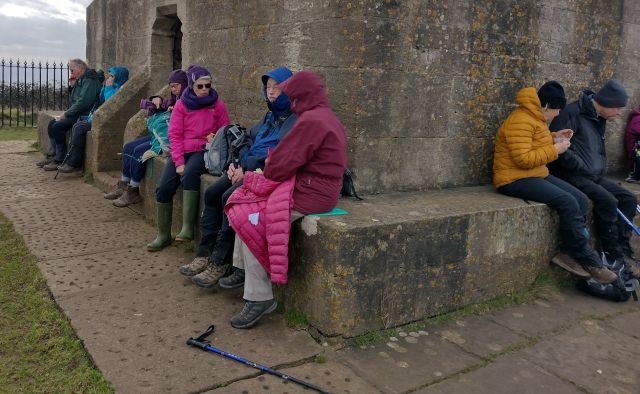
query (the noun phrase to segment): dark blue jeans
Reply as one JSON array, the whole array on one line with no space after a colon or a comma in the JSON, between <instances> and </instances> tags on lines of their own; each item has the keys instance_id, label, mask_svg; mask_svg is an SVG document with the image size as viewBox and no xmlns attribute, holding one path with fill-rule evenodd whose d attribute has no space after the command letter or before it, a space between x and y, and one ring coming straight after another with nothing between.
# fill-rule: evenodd
<instances>
[{"instance_id":1,"label":"dark blue jeans","mask_svg":"<svg viewBox=\"0 0 640 394\"><path fill-rule=\"evenodd\" d=\"M210 256L210 260L218 264L223 264L226 259L232 252L234 244L235 234L234 230L230 227L227 216L224 212L224 207L229 197L236 189L242 185L242 181L232 184L225 172L218 180L206 189L204 198L205 206L203 210L200 223L201 235L201 240L197 252L198 257Z\"/></svg>"},{"instance_id":2,"label":"dark blue jeans","mask_svg":"<svg viewBox=\"0 0 640 394\"><path fill-rule=\"evenodd\" d=\"M561 249L583 265L602 266L602 261L589 243L589 237L585 222L585 218L588 212L588 198L579 190L570 184L550 174L547 178L528 178L517 180L498 189L503 194L528 200L544 203L553 209L558 213L560 224Z\"/></svg>"},{"instance_id":3,"label":"dark blue jeans","mask_svg":"<svg viewBox=\"0 0 640 394\"><path fill-rule=\"evenodd\" d=\"M196 151L198 152L187 153L184 155L185 161L185 169L183 175L179 176L176 172L176 167L171 157L169 158L166 166L163 172L159 183L156 189L156 201L160 203L171 203L178 187L182 186L184 190L199 191L200 187L200 176L206 172L204 161L204 151Z\"/></svg>"},{"instance_id":4,"label":"dark blue jeans","mask_svg":"<svg viewBox=\"0 0 640 394\"><path fill-rule=\"evenodd\" d=\"M71 150L66 163L72 167L78 168L82 167L84 160L86 144L86 135L91 129L91 123L86 121L79 121L73 125L72 129Z\"/></svg>"},{"instance_id":5,"label":"dark blue jeans","mask_svg":"<svg viewBox=\"0 0 640 394\"><path fill-rule=\"evenodd\" d=\"M122 169L122 173L125 177L129 178L134 182L139 183L144 178L146 166L146 162L141 162L142 155L151 148L151 136L145 136L134 140L124 145L123 150Z\"/></svg>"},{"instance_id":6,"label":"dark blue jeans","mask_svg":"<svg viewBox=\"0 0 640 394\"><path fill-rule=\"evenodd\" d=\"M57 121L54 119L49 122L48 127L48 134L51 145L55 147L55 154L54 159L59 162L62 162L66 156L67 150L66 133L77 122L77 118L73 117L71 118L67 118Z\"/></svg>"},{"instance_id":7,"label":"dark blue jeans","mask_svg":"<svg viewBox=\"0 0 640 394\"><path fill-rule=\"evenodd\" d=\"M637 200L633 193L611 180L604 177L594 177L572 176L566 180L587 195L593 202L594 225L603 250L615 259L621 258L625 255L632 256L633 252L629 243L631 236L631 229L618 215L617 208L632 222L636 212Z\"/></svg>"}]
</instances>

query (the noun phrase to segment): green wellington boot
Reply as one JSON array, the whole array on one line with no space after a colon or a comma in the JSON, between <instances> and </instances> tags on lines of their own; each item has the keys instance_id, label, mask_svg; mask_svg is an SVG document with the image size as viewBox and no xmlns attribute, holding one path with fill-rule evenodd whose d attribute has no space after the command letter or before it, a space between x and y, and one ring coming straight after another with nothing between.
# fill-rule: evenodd
<instances>
[{"instance_id":1,"label":"green wellington boot","mask_svg":"<svg viewBox=\"0 0 640 394\"><path fill-rule=\"evenodd\" d=\"M172 203L162 203L156 202L156 224L158 229L158 233L155 239L147 245L147 250L153 252L158 251L171 244L171 233L172 211Z\"/></svg>"},{"instance_id":2,"label":"green wellington boot","mask_svg":"<svg viewBox=\"0 0 640 394\"><path fill-rule=\"evenodd\" d=\"M183 190L183 212L182 229L176 236L175 241L180 242L191 241L194 237L194 227L196 216L198 212L199 202L199 191Z\"/></svg>"}]
</instances>

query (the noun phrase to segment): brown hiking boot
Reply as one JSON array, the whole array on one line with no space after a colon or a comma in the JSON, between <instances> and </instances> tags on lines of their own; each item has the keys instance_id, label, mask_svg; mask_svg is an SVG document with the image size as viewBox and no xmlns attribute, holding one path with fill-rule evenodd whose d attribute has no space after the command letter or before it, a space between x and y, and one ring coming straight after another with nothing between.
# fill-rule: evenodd
<instances>
[{"instance_id":1,"label":"brown hiking boot","mask_svg":"<svg viewBox=\"0 0 640 394\"><path fill-rule=\"evenodd\" d=\"M120 197L124 192L128 184L127 182L121 180L116 184L116 189L108 193L104 194L103 198L110 200L114 200Z\"/></svg>"},{"instance_id":2,"label":"brown hiking boot","mask_svg":"<svg viewBox=\"0 0 640 394\"><path fill-rule=\"evenodd\" d=\"M126 207L132 204L140 203L143 200L139 193L139 187L128 186L125 192L117 199L113 201L113 205L117 207Z\"/></svg>"},{"instance_id":3,"label":"brown hiking boot","mask_svg":"<svg viewBox=\"0 0 640 394\"><path fill-rule=\"evenodd\" d=\"M227 269L227 265L220 265L213 263L208 263L208 264L204 271L192 277L192 281L199 287L205 288L209 288L215 286L220 278L222 278L225 273Z\"/></svg>"},{"instance_id":4,"label":"brown hiking boot","mask_svg":"<svg viewBox=\"0 0 640 394\"><path fill-rule=\"evenodd\" d=\"M41 168L45 171L57 171L59 166L62 163L55 160L51 160L48 164L46 164Z\"/></svg>"},{"instance_id":5,"label":"brown hiking boot","mask_svg":"<svg viewBox=\"0 0 640 394\"><path fill-rule=\"evenodd\" d=\"M196 257L189 263L184 265L179 268L180 273L188 277L192 277L202 272L207 268L208 262L208 257Z\"/></svg>"},{"instance_id":6,"label":"brown hiking boot","mask_svg":"<svg viewBox=\"0 0 640 394\"><path fill-rule=\"evenodd\" d=\"M599 267L584 265L583 267L591 276L591 278L598 282L605 284L610 283L614 281L618 278L617 274L605 267Z\"/></svg>"},{"instance_id":7,"label":"brown hiking boot","mask_svg":"<svg viewBox=\"0 0 640 394\"><path fill-rule=\"evenodd\" d=\"M568 255L564 253L557 253L551 260L551 262L564 269L574 275L582 279L588 279L592 276L576 261Z\"/></svg>"}]
</instances>

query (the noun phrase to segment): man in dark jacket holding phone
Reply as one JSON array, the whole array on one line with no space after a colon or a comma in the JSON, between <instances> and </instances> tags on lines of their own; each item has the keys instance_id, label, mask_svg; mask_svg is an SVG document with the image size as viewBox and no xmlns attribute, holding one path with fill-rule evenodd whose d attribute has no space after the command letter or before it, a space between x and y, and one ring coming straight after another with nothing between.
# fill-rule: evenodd
<instances>
[{"instance_id":1,"label":"man in dark jacket holding phone","mask_svg":"<svg viewBox=\"0 0 640 394\"><path fill-rule=\"evenodd\" d=\"M640 277L640 268L634 258L630 244L631 230L618 216L617 209L621 210L631 221L635 215L637 202L635 195L615 182L606 177L608 168L605 146L605 135L606 121L622 114L623 108L628 104L628 95L622 84L616 80L610 80L596 93L587 89L580 94L579 100L566 106L549 126L552 131L570 129L574 131L570 148L548 167L553 174L569 182L588 196L594 203L593 211L595 228L608 261L624 259L634 277Z\"/></svg>"}]
</instances>

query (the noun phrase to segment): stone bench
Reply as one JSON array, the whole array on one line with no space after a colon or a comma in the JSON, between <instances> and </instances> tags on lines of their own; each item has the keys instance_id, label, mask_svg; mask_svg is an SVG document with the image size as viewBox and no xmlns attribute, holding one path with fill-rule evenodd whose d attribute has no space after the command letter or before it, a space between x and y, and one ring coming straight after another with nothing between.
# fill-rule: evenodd
<instances>
[{"instance_id":1,"label":"stone bench","mask_svg":"<svg viewBox=\"0 0 640 394\"><path fill-rule=\"evenodd\" d=\"M342 199L338 206L348 211L348 216L308 217L294 224L290 246L290 282L276 292L288 308L294 308L302 312L313 326L326 335L353 336L376 330L400 325L457 309L470 304L486 301L532 284L538 274L546 270L557 244L557 217L544 204L530 203L498 194L491 185L424 192L401 193L367 196L361 202L350 199ZM147 175L141 186L144 202L134 207L150 221L154 219L154 193L167 159L158 156L147 168ZM92 177L103 190L110 190L117 180L116 174L96 173ZM181 225L181 193L179 189L174 200L174 231ZM39 117L41 149L46 150L46 118ZM217 178L203 174L201 191ZM633 189L640 189L635 185L626 185Z\"/></svg>"}]
</instances>

